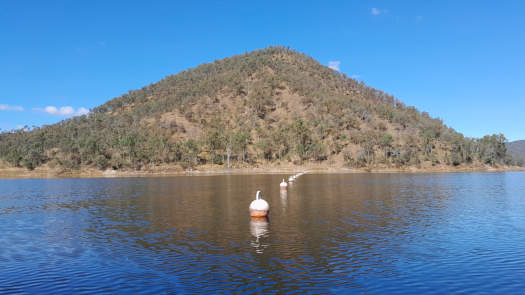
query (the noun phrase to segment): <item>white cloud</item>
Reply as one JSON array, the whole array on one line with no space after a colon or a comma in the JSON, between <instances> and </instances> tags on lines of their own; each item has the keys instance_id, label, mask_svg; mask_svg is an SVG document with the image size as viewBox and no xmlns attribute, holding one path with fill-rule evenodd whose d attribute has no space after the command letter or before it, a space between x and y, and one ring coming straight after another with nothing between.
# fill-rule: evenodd
<instances>
[{"instance_id":1,"label":"white cloud","mask_svg":"<svg viewBox=\"0 0 525 295\"><path fill-rule=\"evenodd\" d=\"M77 109L76 114L79 115L84 115L89 113L89 110L87 108L81 107Z\"/></svg>"},{"instance_id":2,"label":"white cloud","mask_svg":"<svg viewBox=\"0 0 525 295\"><path fill-rule=\"evenodd\" d=\"M352 79L356 79L356 80L360 78L362 76L358 74L355 74L351 76Z\"/></svg>"},{"instance_id":3,"label":"white cloud","mask_svg":"<svg viewBox=\"0 0 525 295\"><path fill-rule=\"evenodd\" d=\"M5 104L0 104L0 111L23 111L24 109L23 107L19 106L12 106Z\"/></svg>"},{"instance_id":4,"label":"white cloud","mask_svg":"<svg viewBox=\"0 0 525 295\"><path fill-rule=\"evenodd\" d=\"M340 71L340 61L329 61L328 63L328 67L336 71Z\"/></svg>"},{"instance_id":5,"label":"white cloud","mask_svg":"<svg viewBox=\"0 0 525 295\"><path fill-rule=\"evenodd\" d=\"M84 115L90 112L87 108L81 107L76 110L73 107L69 106L65 106L58 108L54 106L47 106L43 109L39 108L33 108L33 110L45 112L52 115L68 116L79 115Z\"/></svg>"},{"instance_id":6,"label":"white cloud","mask_svg":"<svg viewBox=\"0 0 525 295\"><path fill-rule=\"evenodd\" d=\"M387 11L389 10L385 9L372 8L371 10L371 14L375 16L377 16L381 14L385 14L389 12Z\"/></svg>"},{"instance_id":7,"label":"white cloud","mask_svg":"<svg viewBox=\"0 0 525 295\"><path fill-rule=\"evenodd\" d=\"M71 115L74 113L74 109L72 107L68 106L61 107L60 109L56 109L58 108L54 106L48 106L44 108L44 111L50 114L55 115L64 115L66 116Z\"/></svg>"}]
</instances>

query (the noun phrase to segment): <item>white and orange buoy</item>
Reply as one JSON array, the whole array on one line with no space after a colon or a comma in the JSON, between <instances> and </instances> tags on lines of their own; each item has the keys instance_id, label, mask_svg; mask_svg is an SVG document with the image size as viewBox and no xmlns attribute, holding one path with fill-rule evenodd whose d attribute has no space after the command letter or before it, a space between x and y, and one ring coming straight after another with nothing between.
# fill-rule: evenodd
<instances>
[{"instance_id":1,"label":"white and orange buoy","mask_svg":"<svg viewBox=\"0 0 525 295\"><path fill-rule=\"evenodd\" d=\"M287 190L288 185L285 181L284 178L280 184L280 190Z\"/></svg>"},{"instance_id":2,"label":"white and orange buoy","mask_svg":"<svg viewBox=\"0 0 525 295\"><path fill-rule=\"evenodd\" d=\"M266 201L261 198L262 193L259 189L256 194L256 200L252 201L249 207L249 209L251 217L263 217L267 216L269 209L269 205Z\"/></svg>"}]
</instances>

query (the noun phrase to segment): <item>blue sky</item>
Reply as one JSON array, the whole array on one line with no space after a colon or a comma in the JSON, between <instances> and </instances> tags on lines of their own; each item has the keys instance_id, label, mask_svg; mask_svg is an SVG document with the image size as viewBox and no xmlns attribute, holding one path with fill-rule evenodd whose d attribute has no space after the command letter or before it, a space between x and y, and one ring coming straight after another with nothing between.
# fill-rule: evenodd
<instances>
[{"instance_id":1,"label":"blue sky","mask_svg":"<svg viewBox=\"0 0 525 295\"><path fill-rule=\"evenodd\" d=\"M54 123L73 115L80 114L110 99L200 64L272 45L285 45L309 55L326 65L338 66L339 70L371 86L392 94L406 103L442 119L448 125L470 137L502 132L511 140L525 139L525 1L317 1L263 1L253 4L248 1L213 2L203 1L80 1L2 1L0 7L0 127L4 130L26 125L30 126Z\"/></svg>"}]
</instances>

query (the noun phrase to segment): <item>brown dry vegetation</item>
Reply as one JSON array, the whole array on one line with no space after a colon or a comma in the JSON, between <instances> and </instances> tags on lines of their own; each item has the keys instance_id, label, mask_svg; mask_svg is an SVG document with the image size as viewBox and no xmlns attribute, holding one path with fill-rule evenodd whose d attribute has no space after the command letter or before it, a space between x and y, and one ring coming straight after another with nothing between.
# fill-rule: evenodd
<instances>
[{"instance_id":1,"label":"brown dry vegetation","mask_svg":"<svg viewBox=\"0 0 525 295\"><path fill-rule=\"evenodd\" d=\"M401 169L412 167L443 169L440 167L494 167L513 164L505 149L505 138L502 134L476 139L467 138L446 126L441 121L404 104L390 95L349 78L320 64L308 56L283 47L270 47L264 49L201 65L111 100L95 109L88 115L77 117L29 131L3 132L0 136L0 157L12 166L33 169L43 165L50 168L77 169L82 168L124 170L144 170L178 166L180 170L196 167L216 168L231 167L263 167L315 165L325 167L345 167L375 169Z\"/></svg>"}]
</instances>

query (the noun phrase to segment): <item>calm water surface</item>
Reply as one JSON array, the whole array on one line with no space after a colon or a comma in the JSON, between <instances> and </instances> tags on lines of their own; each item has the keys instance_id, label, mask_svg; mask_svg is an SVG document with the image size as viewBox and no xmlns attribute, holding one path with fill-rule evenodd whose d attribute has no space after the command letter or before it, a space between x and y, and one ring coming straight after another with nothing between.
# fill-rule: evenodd
<instances>
[{"instance_id":1,"label":"calm water surface","mask_svg":"<svg viewBox=\"0 0 525 295\"><path fill-rule=\"evenodd\" d=\"M174 293L181 294L204 293L288 293L445 294L454 293L477 294L522 294L525 287L525 173L390 174L304 175L283 195L279 190L280 175L230 176L204 176L159 178L23 180L0 180L0 293L76 294L81 293ZM262 190L271 207L270 218L266 220L251 220L247 210L258 188Z\"/></svg>"}]
</instances>

